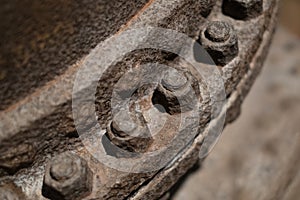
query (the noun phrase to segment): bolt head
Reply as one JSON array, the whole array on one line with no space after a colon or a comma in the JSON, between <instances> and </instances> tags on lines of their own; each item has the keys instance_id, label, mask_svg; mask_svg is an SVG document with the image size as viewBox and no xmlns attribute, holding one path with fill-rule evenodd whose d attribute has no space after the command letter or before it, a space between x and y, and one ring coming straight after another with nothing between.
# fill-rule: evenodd
<instances>
[{"instance_id":1,"label":"bolt head","mask_svg":"<svg viewBox=\"0 0 300 200\"><path fill-rule=\"evenodd\" d=\"M178 90L182 88L186 85L188 81L184 74L173 68L165 72L161 82L162 82L163 87L168 90L173 91L174 91Z\"/></svg>"},{"instance_id":2,"label":"bolt head","mask_svg":"<svg viewBox=\"0 0 300 200\"><path fill-rule=\"evenodd\" d=\"M107 130L107 135L109 139L113 144L126 151L137 153L142 153L146 152L153 141L153 139L147 127L136 130L138 131L136 132L137 136L136 137L130 136L124 137L120 137L116 135L115 136L109 128Z\"/></svg>"},{"instance_id":3,"label":"bolt head","mask_svg":"<svg viewBox=\"0 0 300 200\"><path fill-rule=\"evenodd\" d=\"M107 135L110 141L115 145L125 150L132 152L146 152L153 140L147 126L142 122L143 120L136 116L128 110L120 110L114 117L112 121L108 124L107 129Z\"/></svg>"},{"instance_id":4,"label":"bolt head","mask_svg":"<svg viewBox=\"0 0 300 200\"><path fill-rule=\"evenodd\" d=\"M204 30L201 33L199 40L199 42L203 47L209 54L217 65L225 66L223 65L225 65L233 59L238 53L238 39L234 29L232 25L226 22L220 21L214 21L209 23L208 23Z\"/></svg>"},{"instance_id":5,"label":"bolt head","mask_svg":"<svg viewBox=\"0 0 300 200\"><path fill-rule=\"evenodd\" d=\"M57 156L47 165L44 178L43 195L51 199L80 199L86 196L91 192L92 186L92 173L88 166L86 161L74 154L69 152L65 152Z\"/></svg>"},{"instance_id":6,"label":"bolt head","mask_svg":"<svg viewBox=\"0 0 300 200\"><path fill-rule=\"evenodd\" d=\"M10 181L6 183L1 185L0 188L0 199L3 200L21 200L25 199L25 195L22 193L21 188L17 187L13 182Z\"/></svg>"},{"instance_id":7,"label":"bolt head","mask_svg":"<svg viewBox=\"0 0 300 200\"><path fill-rule=\"evenodd\" d=\"M166 71L164 76L161 82L157 87L154 93L153 92L152 103L162 105L167 113L173 115L190 111L195 108L195 106L197 103L198 99L195 95L194 87L192 87L193 79L192 75L187 72L184 73L180 71L173 68L171 68Z\"/></svg>"},{"instance_id":8,"label":"bolt head","mask_svg":"<svg viewBox=\"0 0 300 200\"><path fill-rule=\"evenodd\" d=\"M228 40L230 36L230 27L227 23L220 21L216 21L216 22L209 24L205 31L205 36L210 40L214 42L224 42Z\"/></svg>"},{"instance_id":9,"label":"bolt head","mask_svg":"<svg viewBox=\"0 0 300 200\"><path fill-rule=\"evenodd\" d=\"M121 137L124 137L128 135L137 129L138 125L134 122L130 115L130 112L127 110L122 110L118 112L114 117L111 124L113 132L118 135Z\"/></svg>"},{"instance_id":10,"label":"bolt head","mask_svg":"<svg viewBox=\"0 0 300 200\"><path fill-rule=\"evenodd\" d=\"M50 168L50 172L52 179L56 180L61 182L69 179L72 178L79 169L77 168L80 167L76 164L76 160L75 160L70 156L65 156L64 160L63 161L60 159L54 159L51 164Z\"/></svg>"}]
</instances>

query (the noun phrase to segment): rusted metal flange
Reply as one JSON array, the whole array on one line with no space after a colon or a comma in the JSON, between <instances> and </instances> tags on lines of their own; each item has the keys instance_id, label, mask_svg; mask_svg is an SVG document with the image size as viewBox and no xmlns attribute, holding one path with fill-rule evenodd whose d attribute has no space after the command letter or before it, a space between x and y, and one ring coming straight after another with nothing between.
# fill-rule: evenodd
<instances>
[{"instance_id":1,"label":"rusted metal flange","mask_svg":"<svg viewBox=\"0 0 300 200\"><path fill-rule=\"evenodd\" d=\"M1 195L15 196L20 195L19 199L158 199L175 184L178 179L199 160L199 151L203 159L207 154L201 154L201 149L208 151L218 136L209 131L208 124L213 121L222 123L226 116L225 124L234 121L240 112L240 106L259 72L265 59L274 30L278 5L278 0L209 0L205 1L183 0L175 1L137 0L111 2L98 0L89 2L34 3L27 1L16 3L8 1L0 8L2 20L0 63L1 102L0 109L0 182L4 184L8 177L17 190L13 192L0 186ZM176 49L177 54L155 49L141 49L128 53L121 59L109 65L97 82L96 92L84 88L74 95L81 97L91 93L95 94L94 107L89 106L88 98L77 107L71 107L74 100L73 89L77 74L88 62L93 54L107 49L101 48L110 37L117 38L127 31L142 27L157 27L170 29L188 36L202 45L216 65L205 69L216 68L224 85L219 85L217 81L211 85L205 81L208 77L200 75L179 55L184 49ZM153 162L143 162L139 167L151 168L156 170L135 171L136 167L121 171L95 158L96 151L92 151L85 146L84 140L89 141L92 147L100 145L104 152L121 163L126 159L134 163L139 156L164 148L180 132L174 146L164 153L153 158ZM212 116L212 107L218 102L210 91L214 88L224 88L224 104L217 110L218 116ZM141 76L139 72L146 63L158 63L169 67L153 67ZM146 36L141 45L160 37L153 32ZM85 116L79 125L75 123L76 113ZM195 50L194 59L201 62L204 56ZM168 158L162 167L154 168L163 158ZM191 140L184 137L197 129ZM128 106L126 111L121 111L124 100ZM143 83L143 76L152 81ZM91 69L98 61L92 60ZM92 134L98 128L104 131ZM179 131L178 125L183 125L183 130ZM91 77L85 76L87 82ZM202 63L207 66L212 63Z\"/></svg>"}]
</instances>

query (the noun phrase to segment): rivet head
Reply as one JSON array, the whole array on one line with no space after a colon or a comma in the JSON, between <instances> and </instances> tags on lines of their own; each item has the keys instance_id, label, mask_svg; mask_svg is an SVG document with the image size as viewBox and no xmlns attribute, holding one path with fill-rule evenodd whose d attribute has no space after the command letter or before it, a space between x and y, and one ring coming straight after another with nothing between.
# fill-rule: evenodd
<instances>
[{"instance_id":1,"label":"rivet head","mask_svg":"<svg viewBox=\"0 0 300 200\"><path fill-rule=\"evenodd\" d=\"M43 195L48 198L53 199L80 199L86 196L91 192L92 186L92 172L89 168L87 162L80 157L75 154L69 152L65 152L55 157L47 166L45 172L43 188Z\"/></svg>"},{"instance_id":2,"label":"rivet head","mask_svg":"<svg viewBox=\"0 0 300 200\"><path fill-rule=\"evenodd\" d=\"M210 40L214 42L224 42L228 40L230 36L230 27L227 23L219 21L210 24L207 28L205 32L205 36Z\"/></svg>"},{"instance_id":3,"label":"rivet head","mask_svg":"<svg viewBox=\"0 0 300 200\"><path fill-rule=\"evenodd\" d=\"M243 20L254 18L261 14L263 10L263 0L224 0L223 3L222 9L224 14L232 17L233 18Z\"/></svg>"},{"instance_id":4,"label":"rivet head","mask_svg":"<svg viewBox=\"0 0 300 200\"><path fill-rule=\"evenodd\" d=\"M238 40L237 35L232 25L226 22L222 21L215 21L208 23L202 32L199 38L199 42L212 58L214 60L215 64L223 66L230 62L233 58L237 56L238 52Z\"/></svg>"}]
</instances>

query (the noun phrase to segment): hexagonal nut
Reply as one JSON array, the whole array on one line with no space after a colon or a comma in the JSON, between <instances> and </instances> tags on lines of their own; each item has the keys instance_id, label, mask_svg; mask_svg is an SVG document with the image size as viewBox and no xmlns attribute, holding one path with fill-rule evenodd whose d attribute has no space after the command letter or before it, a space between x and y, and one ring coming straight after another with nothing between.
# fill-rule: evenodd
<instances>
[{"instance_id":1,"label":"hexagonal nut","mask_svg":"<svg viewBox=\"0 0 300 200\"><path fill-rule=\"evenodd\" d=\"M87 162L80 157L73 153L69 152L65 152L55 157L46 167L43 186L42 193L45 197L52 199L74 200L81 199L87 196L91 193L92 189L92 184L93 176L92 172L88 166Z\"/></svg>"},{"instance_id":2,"label":"hexagonal nut","mask_svg":"<svg viewBox=\"0 0 300 200\"><path fill-rule=\"evenodd\" d=\"M146 125L136 121L133 118L129 117L132 114L127 110L122 110L115 115L112 121L108 123L107 130L107 135L110 141L115 145L119 147L124 150L131 152L137 152L142 153L146 152L153 141L153 139L147 126Z\"/></svg>"},{"instance_id":3,"label":"hexagonal nut","mask_svg":"<svg viewBox=\"0 0 300 200\"><path fill-rule=\"evenodd\" d=\"M254 18L258 16L262 13L263 9L263 0L224 0L223 3L222 9L224 14L232 17L236 19L238 19L242 20Z\"/></svg>"},{"instance_id":4,"label":"hexagonal nut","mask_svg":"<svg viewBox=\"0 0 300 200\"><path fill-rule=\"evenodd\" d=\"M235 31L232 25L226 22L220 21L214 21L207 24L207 25L201 33L199 40L199 42L212 58L214 60L215 64L223 66L230 62L231 60L237 56L239 50L238 45L238 39Z\"/></svg>"},{"instance_id":5,"label":"hexagonal nut","mask_svg":"<svg viewBox=\"0 0 300 200\"><path fill-rule=\"evenodd\" d=\"M198 99L194 90L193 86L193 82L192 78L190 74L184 73L174 68L169 68L171 69L166 70L161 81L158 85L153 95L153 103L156 104L162 105L168 113L172 115L187 112L192 110L196 108L195 106L197 105Z\"/></svg>"}]
</instances>

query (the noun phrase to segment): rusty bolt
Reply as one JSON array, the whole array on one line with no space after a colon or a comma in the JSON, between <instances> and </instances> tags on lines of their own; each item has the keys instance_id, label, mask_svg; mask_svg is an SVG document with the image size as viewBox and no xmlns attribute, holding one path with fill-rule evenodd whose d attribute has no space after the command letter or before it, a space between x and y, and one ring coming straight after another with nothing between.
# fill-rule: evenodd
<instances>
[{"instance_id":1,"label":"rusty bolt","mask_svg":"<svg viewBox=\"0 0 300 200\"><path fill-rule=\"evenodd\" d=\"M111 126L114 133L116 135L120 137L125 137L129 135L136 130L138 126L137 125L133 120L128 111L123 110L119 112L118 113L113 119Z\"/></svg>"},{"instance_id":2,"label":"rusty bolt","mask_svg":"<svg viewBox=\"0 0 300 200\"><path fill-rule=\"evenodd\" d=\"M131 112L127 109L119 111L113 118L113 119L109 124L107 128L107 135L111 142L122 149L127 150L133 152L146 152L153 140L149 130L144 121L143 117Z\"/></svg>"},{"instance_id":3,"label":"rusty bolt","mask_svg":"<svg viewBox=\"0 0 300 200\"><path fill-rule=\"evenodd\" d=\"M175 69L171 68L165 72L163 77L161 81L163 87L168 90L173 92L178 91L184 88L184 87L187 83L188 82L186 76L185 78L184 74Z\"/></svg>"},{"instance_id":4,"label":"rusty bolt","mask_svg":"<svg viewBox=\"0 0 300 200\"><path fill-rule=\"evenodd\" d=\"M250 19L256 17L262 13L263 9L263 0L224 0L222 10L223 8L223 13L236 19L244 20L245 19Z\"/></svg>"},{"instance_id":5,"label":"rusty bolt","mask_svg":"<svg viewBox=\"0 0 300 200\"><path fill-rule=\"evenodd\" d=\"M176 114L186 112L192 110L197 102L194 91L191 84L191 77L179 71L174 68L170 68L164 72L161 82L158 86L156 90L153 95L153 103L162 105L169 114Z\"/></svg>"},{"instance_id":6,"label":"rusty bolt","mask_svg":"<svg viewBox=\"0 0 300 200\"><path fill-rule=\"evenodd\" d=\"M44 178L43 191L43 195L48 198L52 199L77 200L89 195L92 189L92 172L88 166L87 162L80 157L75 154L69 152L65 152L55 157L46 167Z\"/></svg>"},{"instance_id":7,"label":"rusty bolt","mask_svg":"<svg viewBox=\"0 0 300 200\"><path fill-rule=\"evenodd\" d=\"M201 33L200 40L200 44L205 48L212 58L217 65L225 65L233 59L238 53L238 41L237 36L234 30L233 26L226 22L220 21L213 21L215 22L210 22L206 27Z\"/></svg>"}]
</instances>

